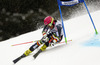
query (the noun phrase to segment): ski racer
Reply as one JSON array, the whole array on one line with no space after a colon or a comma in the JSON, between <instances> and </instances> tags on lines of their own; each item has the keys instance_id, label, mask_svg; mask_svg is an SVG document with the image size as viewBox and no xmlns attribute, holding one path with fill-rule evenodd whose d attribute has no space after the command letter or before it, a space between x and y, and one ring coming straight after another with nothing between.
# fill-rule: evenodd
<instances>
[{"instance_id":1,"label":"ski racer","mask_svg":"<svg viewBox=\"0 0 100 65\"><path fill-rule=\"evenodd\" d=\"M44 20L44 25L45 25L42 32L43 36L43 38L42 39L38 41L27 50L24 52L25 53L16 59L12 61L15 63L19 61L19 60L27 56L31 53L37 48L41 45L43 44L43 45L34 56L33 54L34 59L35 58L43 51L48 47L51 46L53 46L61 41L63 37L63 32L62 25L60 21L56 20L52 17L51 16L47 16Z\"/></svg>"}]
</instances>

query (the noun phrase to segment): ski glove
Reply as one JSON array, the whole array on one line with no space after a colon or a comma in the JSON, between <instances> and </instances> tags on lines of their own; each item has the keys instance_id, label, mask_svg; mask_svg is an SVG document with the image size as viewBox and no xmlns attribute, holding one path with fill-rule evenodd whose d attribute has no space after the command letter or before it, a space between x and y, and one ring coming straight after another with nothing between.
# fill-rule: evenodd
<instances>
[{"instance_id":1,"label":"ski glove","mask_svg":"<svg viewBox=\"0 0 100 65\"><path fill-rule=\"evenodd\" d=\"M57 40L55 38L52 43L49 44L50 47L51 45L51 47L56 45L57 44Z\"/></svg>"},{"instance_id":2,"label":"ski glove","mask_svg":"<svg viewBox=\"0 0 100 65\"><path fill-rule=\"evenodd\" d=\"M52 37L53 43L57 43L59 41L59 37L58 37L54 35L52 35Z\"/></svg>"},{"instance_id":3,"label":"ski glove","mask_svg":"<svg viewBox=\"0 0 100 65\"><path fill-rule=\"evenodd\" d=\"M47 37L43 37L42 41L47 42L49 41L49 38Z\"/></svg>"},{"instance_id":4,"label":"ski glove","mask_svg":"<svg viewBox=\"0 0 100 65\"><path fill-rule=\"evenodd\" d=\"M49 46L53 47L55 44L56 43L49 43Z\"/></svg>"}]
</instances>

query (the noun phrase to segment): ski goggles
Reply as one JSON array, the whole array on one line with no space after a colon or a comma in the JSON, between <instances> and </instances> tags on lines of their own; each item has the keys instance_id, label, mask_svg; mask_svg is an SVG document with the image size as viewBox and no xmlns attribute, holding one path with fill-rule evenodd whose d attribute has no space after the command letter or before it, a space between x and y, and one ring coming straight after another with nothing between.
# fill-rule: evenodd
<instances>
[{"instance_id":1,"label":"ski goggles","mask_svg":"<svg viewBox=\"0 0 100 65\"><path fill-rule=\"evenodd\" d=\"M50 23L47 25L52 26L54 19L55 18L50 18L52 19L51 23Z\"/></svg>"}]
</instances>

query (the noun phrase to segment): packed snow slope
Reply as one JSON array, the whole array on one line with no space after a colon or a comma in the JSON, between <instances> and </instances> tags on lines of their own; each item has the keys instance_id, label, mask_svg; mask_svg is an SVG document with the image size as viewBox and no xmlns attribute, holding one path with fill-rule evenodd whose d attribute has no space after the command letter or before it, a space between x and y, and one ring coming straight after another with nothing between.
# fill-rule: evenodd
<instances>
[{"instance_id":1,"label":"packed snow slope","mask_svg":"<svg viewBox=\"0 0 100 65\"><path fill-rule=\"evenodd\" d=\"M72 41L67 43L68 44L64 43L60 44L53 47L51 47L47 48L47 50L43 52L34 60L33 56L36 52L38 49L27 57L22 59L23 60L21 60L15 65L100 65L100 34L96 35L93 26L89 17L88 15L89 14L78 17L65 21L64 22L65 29L66 33L67 39L68 40L72 39ZM12 38L8 40L1 42L0 43L0 65L13 65L12 61L16 58L23 54L32 44L35 44L33 43L25 44L17 46L10 46L14 44L18 44L20 43L32 41L41 39L42 37L42 33L41 35L42 29L39 29L39 30L32 32L27 33L14 38ZM91 13L91 15L93 19L95 25L99 34L100 30L100 11L96 11L96 12ZM95 45L95 41L97 41L96 44L98 41L98 45ZM86 45L86 44L90 44L91 45ZM63 40L64 42L64 37Z\"/></svg>"}]
</instances>

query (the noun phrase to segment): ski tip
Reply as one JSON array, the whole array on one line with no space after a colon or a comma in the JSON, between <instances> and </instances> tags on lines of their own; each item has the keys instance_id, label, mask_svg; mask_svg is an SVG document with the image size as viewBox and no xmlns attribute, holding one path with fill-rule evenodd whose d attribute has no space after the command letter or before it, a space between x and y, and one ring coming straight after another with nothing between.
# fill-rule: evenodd
<instances>
[{"instance_id":1,"label":"ski tip","mask_svg":"<svg viewBox=\"0 0 100 65\"><path fill-rule=\"evenodd\" d=\"M12 62L12 65L15 65L17 63Z\"/></svg>"},{"instance_id":2,"label":"ski tip","mask_svg":"<svg viewBox=\"0 0 100 65\"><path fill-rule=\"evenodd\" d=\"M33 56L34 60L35 59L37 58Z\"/></svg>"},{"instance_id":3,"label":"ski tip","mask_svg":"<svg viewBox=\"0 0 100 65\"><path fill-rule=\"evenodd\" d=\"M33 58L36 59L37 55L33 55Z\"/></svg>"},{"instance_id":4,"label":"ski tip","mask_svg":"<svg viewBox=\"0 0 100 65\"><path fill-rule=\"evenodd\" d=\"M11 61L14 63L12 64L16 64L16 62L15 61Z\"/></svg>"}]
</instances>

